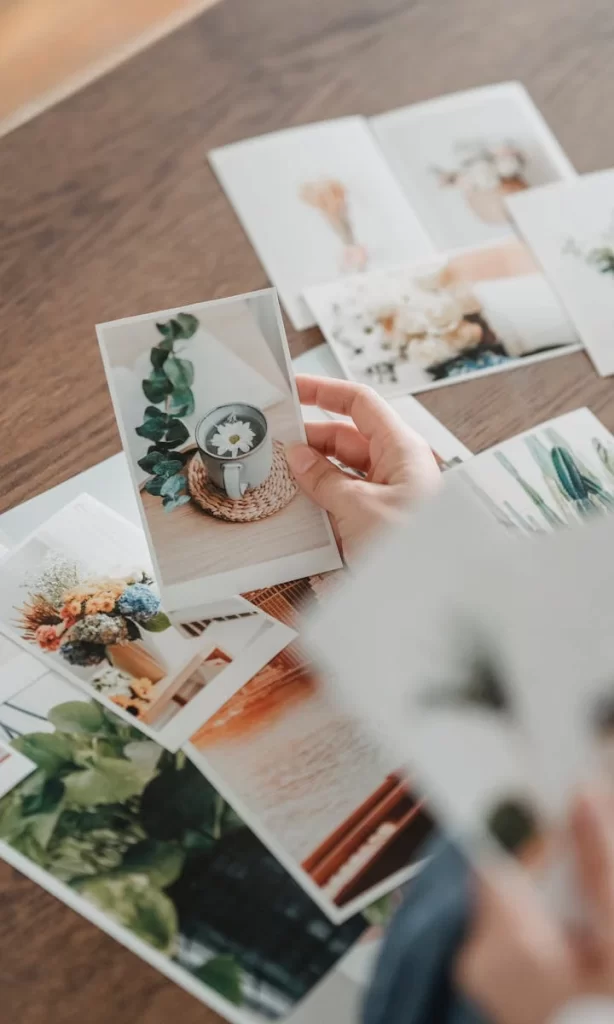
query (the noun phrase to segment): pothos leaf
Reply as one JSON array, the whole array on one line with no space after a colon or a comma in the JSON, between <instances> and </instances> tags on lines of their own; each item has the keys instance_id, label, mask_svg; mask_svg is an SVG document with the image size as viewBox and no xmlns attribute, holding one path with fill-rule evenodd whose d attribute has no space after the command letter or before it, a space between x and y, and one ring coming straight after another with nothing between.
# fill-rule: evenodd
<instances>
[{"instance_id":1,"label":"pothos leaf","mask_svg":"<svg viewBox=\"0 0 614 1024\"><path fill-rule=\"evenodd\" d=\"M149 775L143 768L130 761L103 757L99 757L90 768L72 773L64 777L66 801L74 806L89 807L100 804L119 803L140 794L146 785Z\"/></svg>"},{"instance_id":2,"label":"pothos leaf","mask_svg":"<svg viewBox=\"0 0 614 1024\"><path fill-rule=\"evenodd\" d=\"M143 874L123 874L119 872L81 881L73 885L82 895L150 945L167 954L173 954L178 932L178 922L176 910L171 900Z\"/></svg>"},{"instance_id":3,"label":"pothos leaf","mask_svg":"<svg viewBox=\"0 0 614 1024\"><path fill-rule=\"evenodd\" d=\"M168 616L162 610L145 622L140 623L142 628L149 632L161 632L171 627L171 622Z\"/></svg>"},{"instance_id":4,"label":"pothos leaf","mask_svg":"<svg viewBox=\"0 0 614 1024\"><path fill-rule=\"evenodd\" d=\"M13 748L23 754L31 760L49 776L57 776L61 771L74 763L75 748L69 737L60 733L32 733L15 738L12 742Z\"/></svg>"},{"instance_id":5,"label":"pothos leaf","mask_svg":"<svg viewBox=\"0 0 614 1024\"><path fill-rule=\"evenodd\" d=\"M232 955L221 955L210 958L204 965L192 971L201 981L235 1005L241 1005L243 1001L241 978L241 968Z\"/></svg>"},{"instance_id":6,"label":"pothos leaf","mask_svg":"<svg viewBox=\"0 0 614 1024\"><path fill-rule=\"evenodd\" d=\"M56 705L48 714L48 719L59 733L77 733L96 734L103 730L105 725L105 718L102 708L94 702L80 701L74 701Z\"/></svg>"},{"instance_id":7,"label":"pothos leaf","mask_svg":"<svg viewBox=\"0 0 614 1024\"><path fill-rule=\"evenodd\" d=\"M152 883L160 888L166 888L174 883L180 877L185 861L185 855L178 843L147 839L130 847L125 853L120 870L131 873L146 874L150 879Z\"/></svg>"}]
</instances>

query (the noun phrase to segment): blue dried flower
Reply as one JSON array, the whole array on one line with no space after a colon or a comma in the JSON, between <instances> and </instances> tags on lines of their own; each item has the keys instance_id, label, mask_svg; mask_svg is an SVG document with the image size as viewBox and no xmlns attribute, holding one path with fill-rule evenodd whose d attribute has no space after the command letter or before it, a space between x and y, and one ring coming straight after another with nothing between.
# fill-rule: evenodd
<instances>
[{"instance_id":1,"label":"blue dried flower","mask_svg":"<svg viewBox=\"0 0 614 1024\"><path fill-rule=\"evenodd\" d=\"M62 644L59 650L60 653L70 665L82 667L86 667L101 664L105 659L105 647L101 644L75 641Z\"/></svg>"},{"instance_id":2,"label":"blue dried flower","mask_svg":"<svg viewBox=\"0 0 614 1024\"><path fill-rule=\"evenodd\" d=\"M66 642L82 642L106 645L116 644L126 640L128 636L127 626L123 618L102 613L87 615L82 619L78 620L70 629L66 635Z\"/></svg>"},{"instance_id":3,"label":"blue dried flower","mask_svg":"<svg viewBox=\"0 0 614 1024\"><path fill-rule=\"evenodd\" d=\"M119 599L117 605L117 611L121 614L132 619L137 622L146 622L160 612L160 599L145 583L136 583L128 586Z\"/></svg>"}]
</instances>

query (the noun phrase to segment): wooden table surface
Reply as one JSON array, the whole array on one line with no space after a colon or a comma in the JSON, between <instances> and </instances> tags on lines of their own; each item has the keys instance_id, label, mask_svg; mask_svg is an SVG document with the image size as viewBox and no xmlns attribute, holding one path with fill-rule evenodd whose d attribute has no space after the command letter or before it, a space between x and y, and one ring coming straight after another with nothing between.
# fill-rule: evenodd
<instances>
[{"instance_id":1,"label":"wooden table surface","mask_svg":"<svg viewBox=\"0 0 614 1024\"><path fill-rule=\"evenodd\" d=\"M611 53L614 19L612 0L445 0L224 0L198 19L86 89L0 141L0 327L3 397L1 412L2 509L9 508L118 451L120 447L94 333L96 322L255 289L268 281L206 162L207 149L263 131L356 112L371 114L454 90L516 77L526 84L580 172L614 164L610 103L614 82ZM1 1021L29 1024L166 1024L171 1018L190 1024L215 1021L214 1014L13 870L0 864L0 931ZM613 383L597 377L582 353L428 393L423 403L476 451L551 416L585 404L614 429ZM315 329L289 336L295 353L321 340Z\"/></svg>"}]
</instances>

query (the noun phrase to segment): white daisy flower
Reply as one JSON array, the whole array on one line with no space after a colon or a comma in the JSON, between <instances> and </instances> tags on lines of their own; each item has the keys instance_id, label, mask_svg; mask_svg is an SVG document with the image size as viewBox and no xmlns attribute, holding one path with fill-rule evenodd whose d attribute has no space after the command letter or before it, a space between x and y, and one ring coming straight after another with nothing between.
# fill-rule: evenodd
<instances>
[{"instance_id":1,"label":"white daisy flower","mask_svg":"<svg viewBox=\"0 0 614 1024\"><path fill-rule=\"evenodd\" d=\"M255 438L255 434L249 422L242 421L237 419L229 420L218 425L217 432L211 440L210 444L217 449L218 456L230 455L233 459L240 453L246 453L252 449Z\"/></svg>"}]
</instances>

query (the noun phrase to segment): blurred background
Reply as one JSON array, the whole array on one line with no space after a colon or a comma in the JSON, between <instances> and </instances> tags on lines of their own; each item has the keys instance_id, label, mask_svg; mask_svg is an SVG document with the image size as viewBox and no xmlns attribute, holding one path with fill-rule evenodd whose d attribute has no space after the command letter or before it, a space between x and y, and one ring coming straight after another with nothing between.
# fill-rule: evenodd
<instances>
[{"instance_id":1,"label":"blurred background","mask_svg":"<svg viewBox=\"0 0 614 1024\"><path fill-rule=\"evenodd\" d=\"M165 34L212 4L215 0L81 0L0 0L0 135L15 126L155 39Z\"/></svg>"}]
</instances>

